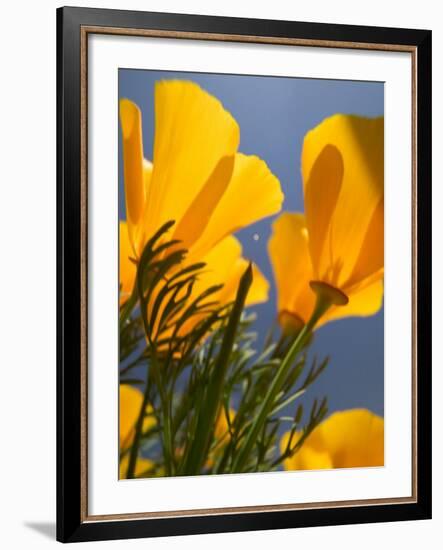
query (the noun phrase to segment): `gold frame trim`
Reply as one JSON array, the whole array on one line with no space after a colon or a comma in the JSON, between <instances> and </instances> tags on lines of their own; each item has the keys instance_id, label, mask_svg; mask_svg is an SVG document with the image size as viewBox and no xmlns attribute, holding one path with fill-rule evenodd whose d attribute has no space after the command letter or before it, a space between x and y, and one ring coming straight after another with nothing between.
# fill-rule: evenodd
<instances>
[{"instance_id":1,"label":"gold frame trim","mask_svg":"<svg viewBox=\"0 0 443 550\"><path fill-rule=\"evenodd\" d=\"M372 506L416 503L418 494L417 465L417 348L416 338L417 322L417 50L415 46L303 39L226 34L92 26L81 26L80 36L81 108L81 180L80 184L81 210L81 351L81 480L80 516L82 524L106 521L205 516L297 510L303 509L342 508L354 506ZM88 268L87 248L88 230L88 162L87 153L88 119L88 34L97 34L212 41L235 42L295 46L402 52L411 53L412 97L412 114L411 118L412 144L412 315L412 445L411 453L412 465L412 495L407 497L317 502L312 503L267 505L232 507L101 515L88 515L88 508L88 377L87 372L88 344L87 340L88 292L87 278Z\"/></svg>"}]
</instances>

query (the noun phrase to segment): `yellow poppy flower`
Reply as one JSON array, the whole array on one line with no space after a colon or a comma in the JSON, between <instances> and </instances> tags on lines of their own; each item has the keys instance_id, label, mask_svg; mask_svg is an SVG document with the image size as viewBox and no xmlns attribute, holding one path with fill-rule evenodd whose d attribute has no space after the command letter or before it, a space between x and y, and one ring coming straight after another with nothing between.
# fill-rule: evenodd
<instances>
[{"instance_id":1,"label":"yellow poppy flower","mask_svg":"<svg viewBox=\"0 0 443 550\"><path fill-rule=\"evenodd\" d=\"M284 213L274 222L273 231L268 247L277 285L279 320L284 327L299 327L307 322L314 308L315 295L310 286L315 289L318 284L337 293L342 305L331 306L317 326L329 320L347 316L368 316L376 313L381 308L383 295L384 243L383 118L372 119L345 115L334 115L309 132L305 137L302 154L302 172L304 193L305 215L294 213Z\"/></svg>"},{"instance_id":2,"label":"yellow poppy flower","mask_svg":"<svg viewBox=\"0 0 443 550\"><path fill-rule=\"evenodd\" d=\"M321 281L341 291L347 296L376 284L380 295L383 291L381 283L384 265L384 117L372 119L345 115L336 115L327 119L305 136L302 154L302 169L306 223L309 236L309 248L315 280Z\"/></svg>"},{"instance_id":3,"label":"yellow poppy flower","mask_svg":"<svg viewBox=\"0 0 443 550\"><path fill-rule=\"evenodd\" d=\"M285 460L283 465L286 470L306 470L359 467L372 467L384 465L384 419L365 409L352 409L334 413L328 418L317 426L306 439L300 448L292 457ZM285 451L290 435L286 432L281 441L281 452ZM302 434L298 432L294 436L291 445L296 444Z\"/></svg>"},{"instance_id":4,"label":"yellow poppy flower","mask_svg":"<svg viewBox=\"0 0 443 550\"><path fill-rule=\"evenodd\" d=\"M290 213L284 212L273 224L273 232L268 243L268 250L272 265L277 289L277 303L278 319L284 331L289 332L298 332L303 325L309 320L315 305L315 295L309 285L315 278L313 271L308 242L309 238L304 215L299 213ZM375 314L381 306L383 295L383 280L379 280L350 294L348 304L340 306L333 306L321 317L316 326L317 328L329 321L350 316L369 316Z\"/></svg>"},{"instance_id":5,"label":"yellow poppy flower","mask_svg":"<svg viewBox=\"0 0 443 550\"><path fill-rule=\"evenodd\" d=\"M237 152L240 138L239 126L218 100L194 83L186 81L161 81L155 85L155 138L152 164L144 158L141 124L141 110L132 102L124 98L120 103L120 117L122 129L125 190L127 221L120 224L120 270L121 304L128 298L134 283L136 262L148 239L167 221L176 221L169 238L178 239L189 252L187 263L202 261L209 255L216 264L222 263L223 257L214 258L215 250L223 251L222 241L239 229L279 211L283 198L279 182L262 160L255 156L247 156ZM261 302L268 297L262 292L267 283L256 268L251 294L258 285ZM232 271L227 270L230 276L234 276L240 263L236 261Z\"/></svg>"},{"instance_id":6,"label":"yellow poppy flower","mask_svg":"<svg viewBox=\"0 0 443 550\"><path fill-rule=\"evenodd\" d=\"M126 384L121 384L119 388L119 432L120 454L131 446L134 437L135 427L143 400L143 394L135 388ZM155 418L152 413L152 407L149 405L147 409L147 415L144 419L143 423L142 432L145 432L157 424ZM135 476L136 476L153 466L152 462L139 456L136 463ZM129 453L125 453L120 460L120 478L125 478L127 470L129 458Z\"/></svg>"}]
</instances>

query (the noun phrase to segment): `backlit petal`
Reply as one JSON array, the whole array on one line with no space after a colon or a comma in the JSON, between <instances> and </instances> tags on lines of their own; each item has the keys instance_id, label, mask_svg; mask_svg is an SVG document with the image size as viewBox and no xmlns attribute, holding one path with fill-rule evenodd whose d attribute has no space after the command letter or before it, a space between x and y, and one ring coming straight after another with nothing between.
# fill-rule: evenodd
<instances>
[{"instance_id":1,"label":"backlit petal","mask_svg":"<svg viewBox=\"0 0 443 550\"><path fill-rule=\"evenodd\" d=\"M145 205L145 187L144 164L142 134L141 112L135 103L127 99L120 100L120 117L122 132L124 180L126 203L126 210L130 240L135 251L138 246L138 242L137 229L139 228Z\"/></svg>"},{"instance_id":2,"label":"backlit petal","mask_svg":"<svg viewBox=\"0 0 443 550\"><path fill-rule=\"evenodd\" d=\"M135 281L136 273L136 266L130 258L134 258L134 255L129 238L128 229L128 223L121 221L119 223L119 274L120 296L120 305L124 303L131 295Z\"/></svg>"},{"instance_id":3,"label":"backlit petal","mask_svg":"<svg viewBox=\"0 0 443 550\"><path fill-rule=\"evenodd\" d=\"M321 424L320 428L323 436L324 444L331 454L335 468L342 468L372 466L384 466L384 422L382 418L365 409L353 409L333 414Z\"/></svg>"},{"instance_id":4,"label":"backlit petal","mask_svg":"<svg viewBox=\"0 0 443 550\"><path fill-rule=\"evenodd\" d=\"M234 156L229 157L224 157L219 161L210 177L195 198L177 225L173 239L177 239L183 242L179 245L189 249L201 235L208 223L214 210L228 187L233 172L234 162Z\"/></svg>"},{"instance_id":5,"label":"backlit petal","mask_svg":"<svg viewBox=\"0 0 443 550\"><path fill-rule=\"evenodd\" d=\"M228 187L221 198L196 246L196 250L200 254L204 254L225 236L279 211L284 198L279 181L269 169L264 161L255 156L249 156L239 153L235 157L234 171Z\"/></svg>"},{"instance_id":6,"label":"backlit petal","mask_svg":"<svg viewBox=\"0 0 443 550\"><path fill-rule=\"evenodd\" d=\"M157 82L155 86L155 134L153 160L154 168L149 193L145 221L155 231L165 222L171 220L178 222L201 190L222 157L234 155L239 143L239 127L229 112L225 110L221 102L194 83L186 81L169 81Z\"/></svg>"},{"instance_id":7,"label":"backlit petal","mask_svg":"<svg viewBox=\"0 0 443 550\"><path fill-rule=\"evenodd\" d=\"M384 266L384 200L381 199L376 208L371 219L357 260L350 278L343 286L346 293L346 287L351 287L366 278L382 270Z\"/></svg>"},{"instance_id":8,"label":"backlit petal","mask_svg":"<svg viewBox=\"0 0 443 550\"><path fill-rule=\"evenodd\" d=\"M302 155L302 172L305 190L314 164L325 147L331 145L337 148L343 160L344 172L340 193L331 220L329 245L332 255L332 263L329 273L321 274L322 279L338 287L342 287L351 276L361 254L365 254L362 248L370 224L384 194L384 118L366 118L340 114L329 117L305 136ZM381 242L376 246L382 246Z\"/></svg>"},{"instance_id":9,"label":"backlit petal","mask_svg":"<svg viewBox=\"0 0 443 550\"><path fill-rule=\"evenodd\" d=\"M132 443L135 432L135 425L139 415L143 400L143 394L135 388L126 384L120 384L120 401L119 405L120 417L120 451L127 449ZM142 433L144 434L156 425L156 419L153 413L152 405L148 404L142 425Z\"/></svg>"},{"instance_id":10,"label":"backlit petal","mask_svg":"<svg viewBox=\"0 0 443 550\"><path fill-rule=\"evenodd\" d=\"M120 384L119 391L119 415L120 417L119 430L120 450L126 448L132 436L132 432L138 417L143 401L143 394L138 390L126 384Z\"/></svg>"},{"instance_id":11,"label":"backlit petal","mask_svg":"<svg viewBox=\"0 0 443 550\"><path fill-rule=\"evenodd\" d=\"M219 299L225 303L234 300L236 296L241 277L245 272L250 262L241 256L233 265L223 288L220 292ZM249 306L262 303L268 300L269 288L269 283L259 269L257 265L253 263L252 266L252 272L253 278L252 283L245 301L245 305Z\"/></svg>"},{"instance_id":12,"label":"backlit petal","mask_svg":"<svg viewBox=\"0 0 443 550\"><path fill-rule=\"evenodd\" d=\"M306 441L298 451L291 457L284 460L283 465L286 470L307 470L330 469L333 467L331 455L327 451L316 449ZM281 451L284 452L289 438L289 433L285 433L281 442ZM296 433L291 444L294 445L300 438L302 434L300 433Z\"/></svg>"},{"instance_id":13,"label":"backlit petal","mask_svg":"<svg viewBox=\"0 0 443 550\"><path fill-rule=\"evenodd\" d=\"M341 468L384 466L384 419L365 409L353 409L334 413L313 430L296 453L284 462L285 469L293 470L302 469ZM281 450L285 449L289 434L284 434L281 443ZM295 443L302 434L297 434L293 441Z\"/></svg>"},{"instance_id":14,"label":"backlit petal","mask_svg":"<svg viewBox=\"0 0 443 550\"><path fill-rule=\"evenodd\" d=\"M222 305L232 302L235 298L240 280L247 268L249 262L241 256L242 250L240 242L233 236L228 236L211 249L209 253L201 259L206 265L196 282L189 300L189 304L209 287L223 285L221 289L214 293L208 300L218 302ZM253 280L246 299L246 306L264 302L268 299L269 283L257 266L253 263ZM181 333L187 333L199 322L200 318L196 316L184 324Z\"/></svg>"},{"instance_id":15,"label":"backlit petal","mask_svg":"<svg viewBox=\"0 0 443 550\"><path fill-rule=\"evenodd\" d=\"M308 245L308 236L304 216L299 213L290 213L284 212L273 223L273 232L268 244L268 252L270 257L277 289L277 308L279 313L286 312L297 315L305 322L309 319L314 307L315 296L309 286L309 282L313 279L312 268Z\"/></svg>"},{"instance_id":16,"label":"backlit petal","mask_svg":"<svg viewBox=\"0 0 443 550\"><path fill-rule=\"evenodd\" d=\"M149 195L148 194L152 175L153 167L152 163L145 158L143 160L143 180L145 191L145 196Z\"/></svg>"},{"instance_id":17,"label":"backlit petal","mask_svg":"<svg viewBox=\"0 0 443 550\"><path fill-rule=\"evenodd\" d=\"M214 297L222 303L227 303L235 299L241 276L243 275L248 265L248 261L242 257L242 248L238 239L233 236L229 236L220 241L207 255L202 258L206 265L193 290L196 296L206 288L215 285L223 284L223 287ZM268 296L269 283L261 273L257 266L253 265L253 280L245 304L250 305L266 301Z\"/></svg>"},{"instance_id":18,"label":"backlit petal","mask_svg":"<svg viewBox=\"0 0 443 550\"><path fill-rule=\"evenodd\" d=\"M346 317L366 317L376 314L382 308L384 288L382 277L368 286L350 294L348 304L344 306L336 307L331 308L319 322L316 328L329 321Z\"/></svg>"},{"instance_id":19,"label":"backlit petal","mask_svg":"<svg viewBox=\"0 0 443 550\"><path fill-rule=\"evenodd\" d=\"M331 219L335 209L341 188L343 177L343 162L340 152L333 145L326 145L315 161L310 171L308 180L304 190L304 196L306 223L309 235L309 244L315 279L328 280L328 270L334 266L334 255L331 225Z\"/></svg>"}]
</instances>

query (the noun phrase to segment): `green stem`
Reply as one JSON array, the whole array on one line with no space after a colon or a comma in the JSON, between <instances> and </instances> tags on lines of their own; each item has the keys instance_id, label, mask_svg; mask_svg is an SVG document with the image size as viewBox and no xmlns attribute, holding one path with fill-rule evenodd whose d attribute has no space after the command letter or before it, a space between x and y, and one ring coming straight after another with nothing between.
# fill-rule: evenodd
<instances>
[{"instance_id":1,"label":"green stem","mask_svg":"<svg viewBox=\"0 0 443 550\"><path fill-rule=\"evenodd\" d=\"M130 452L127 471L127 478L132 479L134 478L136 462L137 460L140 443L141 435L145 413L149 400L150 386L147 382L144 394L143 400L137 420L135 427L135 431L133 443Z\"/></svg>"},{"instance_id":2,"label":"green stem","mask_svg":"<svg viewBox=\"0 0 443 550\"><path fill-rule=\"evenodd\" d=\"M321 292L317 292L317 298L315 307L311 317L305 325L293 343L283 359L275 376L263 401L260 409L249 430L244 442L237 455L232 466L232 473L242 472L249 457L251 451L256 442L260 432L264 425L269 414L274 407L274 402L284 383L291 367L296 357L303 347L317 322L330 307L334 303L328 296Z\"/></svg>"},{"instance_id":3,"label":"green stem","mask_svg":"<svg viewBox=\"0 0 443 550\"><path fill-rule=\"evenodd\" d=\"M221 347L205 392L202 409L199 413L194 431L189 441L182 467L182 475L196 475L200 473L205 461L213 433L217 415L222 396L226 373L229 367L229 361L234 343L237 330L246 299L253 277L251 264L249 264L240 281L235 300L222 341Z\"/></svg>"},{"instance_id":4,"label":"green stem","mask_svg":"<svg viewBox=\"0 0 443 550\"><path fill-rule=\"evenodd\" d=\"M163 369L160 369L155 351L154 351L151 362L152 372L159 393L163 417L163 444L165 468L165 475L170 476L175 474L174 459L173 461L174 453L172 438L171 418L170 409L168 405L168 399L162 379L163 372L167 365L162 365Z\"/></svg>"}]
</instances>

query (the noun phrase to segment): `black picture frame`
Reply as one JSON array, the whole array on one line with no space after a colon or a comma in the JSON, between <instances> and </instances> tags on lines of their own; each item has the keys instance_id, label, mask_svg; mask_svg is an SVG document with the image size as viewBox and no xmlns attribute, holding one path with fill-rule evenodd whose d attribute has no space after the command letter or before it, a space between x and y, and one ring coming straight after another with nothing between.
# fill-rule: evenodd
<instances>
[{"instance_id":1,"label":"black picture frame","mask_svg":"<svg viewBox=\"0 0 443 550\"><path fill-rule=\"evenodd\" d=\"M431 517L431 185L431 31L391 28L355 26L159 13L65 7L57 9L57 443L57 540L67 542L148 537L362 523L426 519ZM234 37L270 37L275 40L322 41L326 47L346 43L368 47L374 44L385 45L387 49L406 47L415 52L415 123L416 157L415 161L416 191L415 197L416 237L414 256L416 275L416 314L414 327L417 369L415 382L416 468L416 497L414 502L396 502L374 505L338 506L307 509L284 509L243 513L233 512L173 517L154 517L147 519L96 519L90 522L82 510L85 498L82 488L85 478L82 468L85 452L82 428L86 381L81 365L86 343L86 333L82 310L88 295L81 291L85 284L86 261L82 254L82 239L86 238L81 216L88 200L81 187L82 131L81 56L82 29L90 27L214 34Z\"/></svg>"}]
</instances>

